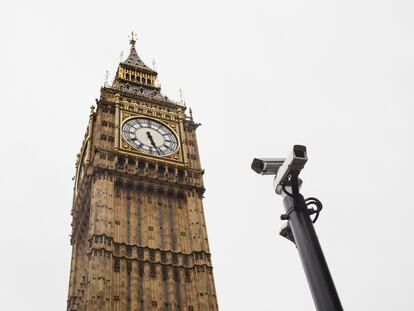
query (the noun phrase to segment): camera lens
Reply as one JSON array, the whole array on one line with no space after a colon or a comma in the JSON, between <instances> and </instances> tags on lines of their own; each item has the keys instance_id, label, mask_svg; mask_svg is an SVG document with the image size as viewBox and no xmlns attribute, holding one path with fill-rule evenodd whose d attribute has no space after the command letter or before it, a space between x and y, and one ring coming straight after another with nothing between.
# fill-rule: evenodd
<instances>
[{"instance_id":1,"label":"camera lens","mask_svg":"<svg viewBox=\"0 0 414 311\"><path fill-rule=\"evenodd\" d=\"M294 150L295 156L299 158L303 158L307 157L305 155L305 150L299 150L301 149L297 150L298 149Z\"/></svg>"},{"instance_id":2,"label":"camera lens","mask_svg":"<svg viewBox=\"0 0 414 311\"><path fill-rule=\"evenodd\" d=\"M252 163L251 166L252 170L253 170L257 173L261 174L263 172L264 168L264 161L260 160L255 158Z\"/></svg>"}]
</instances>

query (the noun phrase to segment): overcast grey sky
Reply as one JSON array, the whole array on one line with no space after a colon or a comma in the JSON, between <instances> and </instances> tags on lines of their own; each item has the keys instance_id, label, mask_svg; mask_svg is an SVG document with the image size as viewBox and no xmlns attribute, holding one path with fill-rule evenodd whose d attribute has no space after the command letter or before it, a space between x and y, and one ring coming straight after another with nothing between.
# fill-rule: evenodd
<instances>
[{"instance_id":1,"label":"overcast grey sky","mask_svg":"<svg viewBox=\"0 0 414 311\"><path fill-rule=\"evenodd\" d=\"M317 196L325 206L316 228L345 310L413 310L414 252L412 185L413 166L414 2L398 0L305 1L224 1L217 1L10 1L0 4L0 73L1 96L0 130L2 135L0 189L1 223L0 310L65 310L70 260L70 213L75 159L87 125L89 107L98 96L107 70L114 75L122 51L129 52L128 35L132 29L138 33L137 50L148 66L155 58L164 94L178 100L181 87L196 120L203 124L197 131L207 190L204 202L220 310L313 310L314 306L295 246L278 236L283 201L272 192L272 178L255 175L249 168L254 156L285 157L294 143L308 146L309 161L302 174L304 196Z\"/></svg>"}]
</instances>

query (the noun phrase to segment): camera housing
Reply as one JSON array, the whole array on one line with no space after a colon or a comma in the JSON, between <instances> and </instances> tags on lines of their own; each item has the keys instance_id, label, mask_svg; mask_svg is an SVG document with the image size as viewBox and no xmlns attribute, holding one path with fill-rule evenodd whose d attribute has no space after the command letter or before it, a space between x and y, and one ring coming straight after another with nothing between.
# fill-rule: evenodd
<instances>
[{"instance_id":1,"label":"camera housing","mask_svg":"<svg viewBox=\"0 0 414 311\"><path fill-rule=\"evenodd\" d=\"M291 173L299 174L308 160L307 155L306 147L302 145L294 145L292 152L290 153L288 157L283 164L278 170L273 182L274 188L277 194L282 194L283 190L282 185L289 186L286 180L287 176Z\"/></svg>"},{"instance_id":2,"label":"camera housing","mask_svg":"<svg viewBox=\"0 0 414 311\"><path fill-rule=\"evenodd\" d=\"M252 170L259 174L264 175L275 175L283 164L285 160L285 158L254 158L252 163L251 166Z\"/></svg>"},{"instance_id":3,"label":"camera housing","mask_svg":"<svg viewBox=\"0 0 414 311\"><path fill-rule=\"evenodd\" d=\"M308 160L306 146L300 145L294 145L293 149L287 158L254 158L251 167L256 173L263 175L276 175L273 182L274 188L277 194L282 194L283 190L283 185L289 186L289 182L287 180L287 176L291 173L299 174Z\"/></svg>"}]
</instances>

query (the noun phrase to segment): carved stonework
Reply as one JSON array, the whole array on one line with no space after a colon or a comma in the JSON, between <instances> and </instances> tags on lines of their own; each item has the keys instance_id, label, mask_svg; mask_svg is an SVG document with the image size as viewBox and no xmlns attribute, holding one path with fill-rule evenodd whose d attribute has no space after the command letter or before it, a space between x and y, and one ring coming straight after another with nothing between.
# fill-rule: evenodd
<instances>
[{"instance_id":1,"label":"carved stonework","mask_svg":"<svg viewBox=\"0 0 414 311\"><path fill-rule=\"evenodd\" d=\"M103 87L95 109L91 110L88 126L77 161L72 216L72 256L67 310L163 311L214 311L218 310L202 201L204 191L203 178L204 171L200 164L195 131L199 124L185 117L185 107L166 98L156 84L157 72L145 65L135 51L135 37L131 37L131 55L120 64L113 85ZM121 131L125 123L135 119L143 119L154 122L159 127L149 128L144 136L150 148L154 147L157 153L148 154L136 149L134 144L124 138ZM162 131L156 142L157 131L163 127L175 138L178 145L167 152L162 151Z\"/></svg>"}]
</instances>

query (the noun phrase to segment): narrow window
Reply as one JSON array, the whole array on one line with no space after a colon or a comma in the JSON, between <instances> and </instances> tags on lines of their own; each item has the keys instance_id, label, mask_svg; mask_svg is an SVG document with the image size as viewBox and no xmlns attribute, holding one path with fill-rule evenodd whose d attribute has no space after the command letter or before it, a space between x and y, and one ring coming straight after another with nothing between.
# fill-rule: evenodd
<instances>
[{"instance_id":1,"label":"narrow window","mask_svg":"<svg viewBox=\"0 0 414 311\"><path fill-rule=\"evenodd\" d=\"M161 262L166 262L167 260L166 252L163 251L161 254Z\"/></svg>"},{"instance_id":2,"label":"narrow window","mask_svg":"<svg viewBox=\"0 0 414 311\"><path fill-rule=\"evenodd\" d=\"M138 251L138 256L141 260L143 258L144 254L144 252L142 248L139 248Z\"/></svg>"},{"instance_id":3,"label":"narrow window","mask_svg":"<svg viewBox=\"0 0 414 311\"><path fill-rule=\"evenodd\" d=\"M151 278L156 278L156 267L153 263L150 267L150 274Z\"/></svg>"},{"instance_id":4,"label":"narrow window","mask_svg":"<svg viewBox=\"0 0 414 311\"><path fill-rule=\"evenodd\" d=\"M126 256L131 256L132 252L132 246L128 245L126 247Z\"/></svg>"},{"instance_id":5,"label":"narrow window","mask_svg":"<svg viewBox=\"0 0 414 311\"><path fill-rule=\"evenodd\" d=\"M165 167L163 165L159 165L158 168L158 177L162 177L164 175L165 171Z\"/></svg>"},{"instance_id":6,"label":"narrow window","mask_svg":"<svg viewBox=\"0 0 414 311\"><path fill-rule=\"evenodd\" d=\"M139 161L138 164L139 173L140 171L141 173L144 172L145 164L145 162L141 161Z\"/></svg>"},{"instance_id":7,"label":"narrow window","mask_svg":"<svg viewBox=\"0 0 414 311\"><path fill-rule=\"evenodd\" d=\"M120 272L120 260L119 258L115 258L114 261L114 267L113 265L114 272Z\"/></svg>"},{"instance_id":8,"label":"narrow window","mask_svg":"<svg viewBox=\"0 0 414 311\"><path fill-rule=\"evenodd\" d=\"M187 282L191 282L190 270L189 272L189 270L185 270L185 281Z\"/></svg>"},{"instance_id":9,"label":"narrow window","mask_svg":"<svg viewBox=\"0 0 414 311\"><path fill-rule=\"evenodd\" d=\"M162 277L165 282L168 278L168 268L165 266L163 266L162 269Z\"/></svg>"},{"instance_id":10,"label":"narrow window","mask_svg":"<svg viewBox=\"0 0 414 311\"><path fill-rule=\"evenodd\" d=\"M154 250L150 250L150 259L151 261L155 261L155 251Z\"/></svg>"},{"instance_id":11,"label":"narrow window","mask_svg":"<svg viewBox=\"0 0 414 311\"><path fill-rule=\"evenodd\" d=\"M178 268L174 268L174 281L179 282L179 272Z\"/></svg>"}]
</instances>

